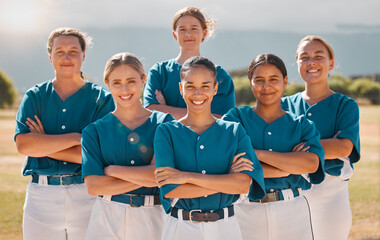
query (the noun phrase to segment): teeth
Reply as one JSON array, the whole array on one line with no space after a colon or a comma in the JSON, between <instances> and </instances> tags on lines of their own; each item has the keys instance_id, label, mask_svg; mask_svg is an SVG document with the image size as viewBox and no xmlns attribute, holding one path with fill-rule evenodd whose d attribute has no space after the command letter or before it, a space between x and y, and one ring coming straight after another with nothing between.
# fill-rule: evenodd
<instances>
[{"instance_id":1,"label":"teeth","mask_svg":"<svg viewBox=\"0 0 380 240\"><path fill-rule=\"evenodd\" d=\"M310 70L307 72L312 73L314 73L318 71L319 70Z\"/></svg>"},{"instance_id":2,"label":"teeth","mask_svg":"<svg viewBox=\"0 0 380 240\"><path fill-rule=\"evenodd\" d=\"M131 95L127 96L121 96L120 98L124 100L127 100L131 98L133 96Z\"/></svg>"},{"instance_id":3,"label":"teeth","mask_svg":"<svg viewBox=\"0 0 380 240\"><path fill-rule=\"evenodd\" d=\"M192 101L194 104L199 105L204 103L206 101L204 100L202 101Z\"/></svg>"}]
</instances>

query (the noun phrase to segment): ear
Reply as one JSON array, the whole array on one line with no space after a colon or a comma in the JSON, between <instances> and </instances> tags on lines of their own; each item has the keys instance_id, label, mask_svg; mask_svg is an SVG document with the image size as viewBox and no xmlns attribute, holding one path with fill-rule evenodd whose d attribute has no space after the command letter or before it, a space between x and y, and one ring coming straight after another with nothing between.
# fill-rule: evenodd
<instances>
[{"instance_id":1,"label":"ear","mask_svg":"<svg viewBox=\"0 0 380 240\"><path fill-rule=\"evenodd\" d=\"M144 73L141 77L141 78L142 83L143 87L146 81L146 76Z\"/></svg>"},{"instance_id":2,"label":"ear","mask_svg":"<svg viewBox=\"0 0 380 240\"><path fill-rule=\"evenodd\" d=\"M213 93L214 97L217 93L218 89L218 84L220 84L216 81L214 88L214 95Z\"/></svg>"},{"instance_id":3,"label":"ear","mask_svg":"<svg viewBox=\"0 0 380 240\"><path fill-rule=\"evenodd\" d=\"M179 82L179 88L181 96L183 96L183 91L181 82Z\"/></svg>"},{"instance_id":4,"label":"ear","mask_svg":"<svg viewBox=\"0 0 380 240\"><path fill-rule=\"evenodd\" d=\"M283 84L284 88L287 86L288 82L288 77L287 75L284 79L284 86Z\"/></svg>"},{"instance_id":5,"label":"ear","mask_svg":"<svg viewBox=\"0 0 380 240\"><path fill-rule=\"evenodd\" d=\"M208 32L207 28L206 27L203 31L202 42L204 41L206 37Z\"/></svg>"},{"instance_id":6,"label":"ear","mask_svg":"<svg viewBox=\"0 0 380 240\"><path fill-rule=\"evenodd\" d=\"M48 54L49 56L49 60L52 64L52 58L50 53Z\"/></svg>"},{"instance_id":7,"label":"ear","mask_svg":"<svg viewBox=\"0 0 380 240\"><path fill-rule=\"evenodd\" d=\"M83 53L83 58L82 63L85 59L85 55L86 56L84 51Z\"/></svg>"},{"instance_id":8,"label":"ear","mask_svg":"<svg viewBox=\"0 0 380 240\"><path fill-rule=\"evenodd\" d=\"M173 36L176 41L177 41L177 36L175 31L173 29L172 34Z\"/></svg>"},{"instance_id":9,"label":"ear","mask_svg":"<svg viewBox=\"0 0 380 240\"><path fill-rule=\"evenodd\" d=\"M331 71L334 67L334 63L335 65L334 59L330 59L329 62L329 71Z\"/></svg>"}]
</instances>

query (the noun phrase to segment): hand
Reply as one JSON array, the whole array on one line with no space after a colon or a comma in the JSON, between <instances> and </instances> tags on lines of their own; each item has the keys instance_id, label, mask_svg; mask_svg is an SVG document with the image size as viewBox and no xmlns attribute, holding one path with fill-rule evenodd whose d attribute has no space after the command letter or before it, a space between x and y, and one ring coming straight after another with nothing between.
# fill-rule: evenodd
<instances>
[{"instance_id":1,"label":"hand","mask_svg":"<svg viewBox=\"0 0 380 240\"><path fill-rule=\"evenodd\" d=\"M161 91L156 90L155 92L157 101L161 104L159 105L166 105L166 101L164 96Z\"/></svg>"},{"instance_id":2,"label":"hand","mask_svg":"<svg viewBox=\"0 0 380 240\"><path fill-rule=\"evenodd\" d=\"M169 167L158 167L154 172L157 181L158 187L162 187L163 185L170 184L183 184L187 183L187 175L183 172L173 168Z\"/></svg>"},{"instance_id":3,"label":"hand","mask_svg":"<svg viewBox=\"0 0 380 240\"><path fill-rule=\"evenodd\" d=\"M31 119L32 118L27 118L26 124L29 128L31 132L36 133L45 134L44 128L41 121L40 120L37 116L38 115L34 115L34 117L36 120L36 122Z\"/></svg>"},{"instance_id":4,"label":"hand","mask_svg":"<svg viewBox=\"0 0 380 240\"><path fill-rule=\"evenodd\" d=\"M341 130L337 132L333 137L333 138L337 138L337 137L341 131Z\"/></svg>"},{"instance_id":5,"label":"hand","mask_svg":"<svg viewBox=\"0 0 380 240\"><path fill-rule=\"evenodd\" d=\"M304 147L306 143L302 142L293 147L292 152L307 152L307 151L310 147L311 146Z\"/></svg>"},{"instance_id":6,"label":"hand","mask_svg":"<svg viewBox=\"0 0 380 240\"><path fill-rule=\"evenodd\" d=\"M247 153L242 153L236 154L233 159L233 161L229 171L229 173L238 173L244 171L251 171L254 169L250 160L242 157L243 156Z\"/></svg>"},{"instance_id":7,"label":"hand","mask_svg":"<svg viewBox=\"0 0 380 240\"><path fill-rule=\"evenodd\" d=\"M104 170L104 174L107 176L112 176L113 173L115 169L115 165L110 165L106 167L102 170Z\"/></svg>"}]
</instances>

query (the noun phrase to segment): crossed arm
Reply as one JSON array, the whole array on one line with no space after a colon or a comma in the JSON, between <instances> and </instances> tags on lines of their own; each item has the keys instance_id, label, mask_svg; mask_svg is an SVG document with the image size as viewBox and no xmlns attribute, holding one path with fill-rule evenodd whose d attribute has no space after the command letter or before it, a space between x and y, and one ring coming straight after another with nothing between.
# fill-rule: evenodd
<instances>
[{"instance_id":1,"label":"crossed arm","mask_svg":"<svg viewBox=\"0 0 380 240\"><path fill-rule=\"evenodd\" d=\"M200 197L217 193L236 194L244 194L249 192L250 182L251 177L245 173L241 173L241 171L252 171L252 162L248 159L240 157L246 153L240 153L234 157L232 165L228 174L215 175L181 171L170 167L158 167L155 171L157 182L159 187L169 184L181 184L179 186L165 195L168 198L193 198Z\"/></svg>"},{"instance_id":2,"label":"crossed arm","mask_svg":"<svg viewBox=\"0 0 380 240\"><path fill-rule=\"evenodd\" d=\"M81 163L81 148L80 144L81 138L81 133L71 133L55 135L46 134L44 130L43 126L39 118L35 115L34 117L36 121L32 120L31 118L27 118L26 124L29 128L31 132L23 134L18 134L16 137L16 144L18 151L22 154L33 157L44 157L46 156L57 160L75 163Z\"/></svg>"}]
</instances>

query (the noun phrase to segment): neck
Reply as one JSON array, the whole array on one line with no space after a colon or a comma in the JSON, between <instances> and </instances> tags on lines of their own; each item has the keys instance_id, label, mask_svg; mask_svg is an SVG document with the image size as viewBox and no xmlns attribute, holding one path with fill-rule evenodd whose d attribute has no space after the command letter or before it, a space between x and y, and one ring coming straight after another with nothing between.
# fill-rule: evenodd
<instances>
[{"instance_id":1,"label":"neck","mask_svg":"<svg viewBox=\"0 0 380 240\"><path fill-rule=\"evenodd\" d=\"M199 47L198 49L189 50L185 50L181 48L179 55L174 59L180 64L183 65L184 62L188 59L194 56L200 56L200 51Z\"/></svg>"},{"instance_id":2,"label":"neck","mask_svg":"<svg viewBox=\"0 0 380 240\"><path fill-rule=\"evenodd\" d=\"M56 77L53 81L53 85L55 90L62 99L63 100L70 96L81 88L85 83L85 82L80 76L74 77L68 77L60 76L56 75Z\"/></svg>"},{"instance_id":3,"label":"neck","mask_svg":"<svg viewBox=\"0 0 380 240\"><path fill-rule=\"evenodd\" d=\"M216 119L211 113L210 111L206 112L198 113L189 112L189 110L186 115L182 119L178 120L183 124L199 134L200 134L206 130L213 124L215 123Z\"/></svg>"},{"instance_id":4,"label":"neck","mask_svg":"<svg viewBox=\"0 0 380 240\"><path fill-rule=\"evenodd\" d=\"M313 104L320 101L333 94L334 92L329 88L328 83L327 81L323 81L322 83L318 84L308 84L308 82L305 86L305 90L306 91L302 92L302 96L309 104Z\"/></svg>"},{"instance_id":5,"label":"neck","mask_svg":"<svg viewBox=\"0 0 380 240\"><path fill-rule=\"evenodd\" d=\"M123 107L117 104L113 113L118 119L126 121L132 121L136 119L146 115L146 114L151 112L145 108L139 103L128 107Z\"/></svg>"},{"instance_id":6,"label":"neck","mask_svg":"<svg viewBox=\"0 0 380 240\"><path fill-rule=\"evenodd\" d=\"M255 107L251 108L265 121L269 124L273 122L284 115L285 113L285 111L281 109L281 103L279 100L279 102L272 105L266 106L268 105L263 105L259 103Z\"/></svg>"}]
</instances>

